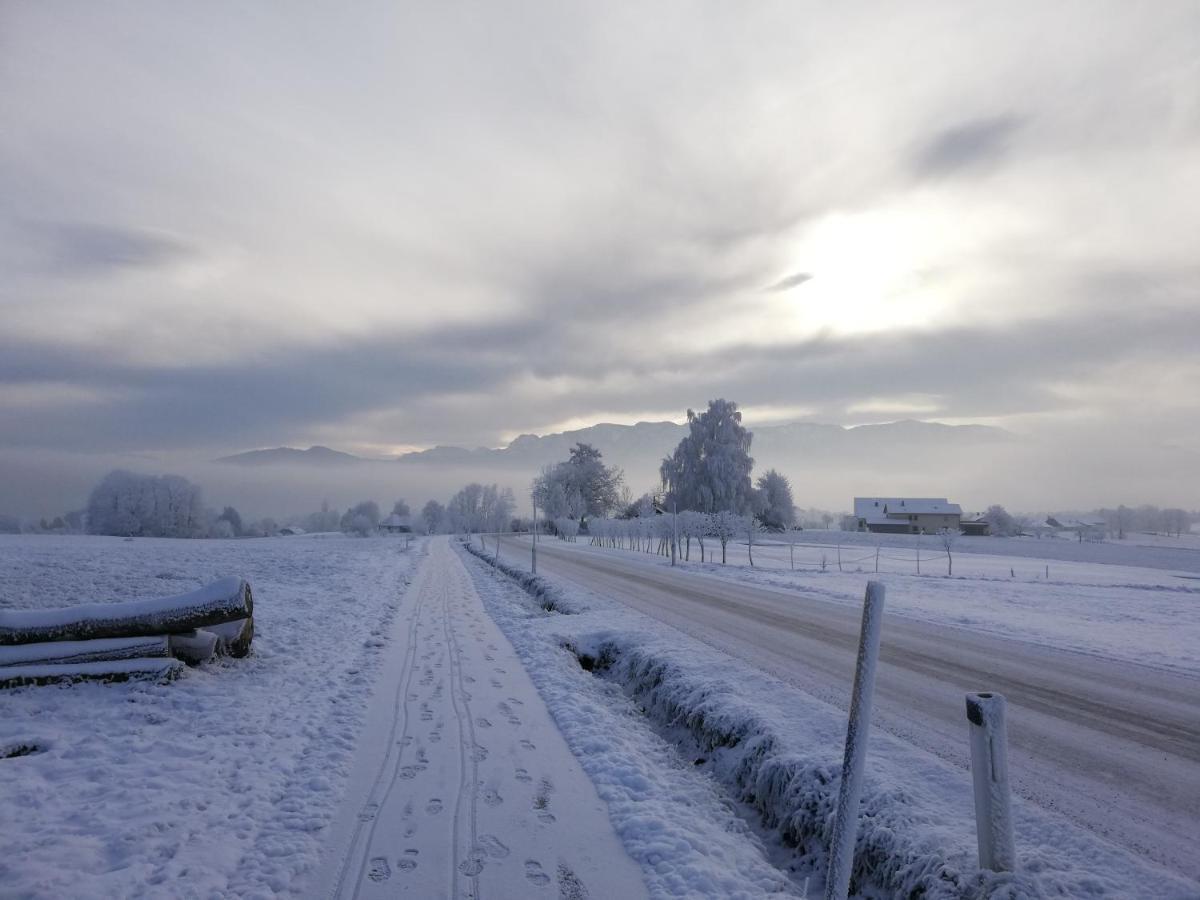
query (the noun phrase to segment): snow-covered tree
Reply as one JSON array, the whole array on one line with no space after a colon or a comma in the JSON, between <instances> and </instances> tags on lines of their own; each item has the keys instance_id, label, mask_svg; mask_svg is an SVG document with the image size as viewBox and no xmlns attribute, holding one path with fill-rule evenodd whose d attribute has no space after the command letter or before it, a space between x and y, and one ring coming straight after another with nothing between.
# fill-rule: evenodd
<instances>
[{"instance_id":1,"label":"snow-covered tree","mask_svg":"<svg viewBox=\"0 0 1200 900\"><path fill-rule=\"evenodd\" d=\"M990 533L999 536L1013 536L1020 533L1020 526L1016 519L1002 506L997 504L988 507L982 517L988 524Z\"/></svg>"},{"instance_id":2,"label":"snow-covered tree","mask_svg":"<svg viewBox=\"0 0 1200 900\"><path fill-rule=\"evenodd\" d=\"M227 522L232 533L230 536L235 537L241 536L243 529L243 524L241 516L235 508L231 506L226 506L216 520L214 524L218 524L222 522Z\"/></svg>"},{"instance_id":3,"label":"snow-covered tree","mask_svg":"<svg viewBox=\"0 0 1200 900\"><path fill-rule=\"evenodd\" d=\"M411 511L409 506L405 500L402 498L395 501L391 514L403 517L407 517L411 515Z\"/></svg>"},{"instance_id":4,"label":"snow-covered tree","mask_svg":"<svg viewBox=\"0 0 1200 900\"><path fill-rule=\"evenodd\" d=\"M380 507L375 501L367 500L359 503L347 510L340 521L341 531L366 536L373 533L377 530L381 517Z\"/></svg>"},{"instance_id":5,"label":"snow-covered tree","mask_svg":"<svg viewBox=\"0 0 1200 900\"><path fill-rule=\"evenodd\" d=\"M618 468L605 466L600 451L588 444L578 443L570 452L570 458L557 464L544 467L532 484L533 501L551 519L569 515L580 520L581 524L589 518L603 517L617 507L621 497L622 472Z\"/></svg>"},{"instance_id":6,"label":"snow-covered tree","mask_svg":"<svg viewBox=\"0 0 1200 900\"><path fill-rule=\"evenodd\" d=\"M759 476L756 482L755 510L759 520L765 528L774 531L782 531L791 527L795 521L795 509L791 487L789 480L775 469L771 469Z\"/></svg>"},{"instance_id":7,"label":"snow-covered tree","mask_svg":"<svg viewBox=\"0 0 1200 900\"><path fill-rule=\"evenodd\" d=\"M957 541L960 535L960 531L956 528L946 528L938 532L938 539L946 553L947 557L948 568L947 575L952 577L953 563L952 552ZM876 564L878 569L878 552L877 550Z\"/></svg>"},{"instance_id":8,"label":"snow-covered tree","mask_svg":"<svg viewBox=\"0 0 1200 900\"><path fill-rule=\"evenodd\" d=\"M427 534L436 534L442 532L446 526L446 508L439 502L431 499L424 506L421 513L421 518Z\"/></svg>"},{"instance_id":9,"label":"snow-covered tree","mask_svg":"<svg viewBox=\"0 0 1200 900\"><path fill-rule=\"evenodd\" d=\"M741 516L728 510L721 510L711 514L709 518L710 526L710 534L718 540L721 546L722 558L722 565L726 564L727 559L726 550L728 542L734 539L739 532L742 520Z\"/></svg>"},{"instance_id":10,"label":"snow-covered tree","mask_svg":"<svg viewBox=\"0 0 1200 900\"><path fill-rule=\"evenodd\" d=\"M115 470L107 475L93 490L86 509L91 533L135 536L198 537L205 529L205 516L199 488L181 476L173 475L155 476L138 474L122 470Z\"/></svg>"},{"instance_id":11,"label":"snow-covered tree","mask_svg":"<svg viewBox=\"0 0 1200 900\"><path fill-rule=\"evenodd\" d=\"M753 547L757 541L760 528L760 524L754 515L740 516L738 524L740 533L746 538L750 565L754 567L753 554Z\"/></svg>"},{"instance_id":12,"label":"snow-covered tree","mask_svg":"<svg viewBox=\"0 0 1200 900\"><path fill-rule=\"evenodd\" d=\"M749 452L753 434L741 425L741 415L736 403L722 399L710 400L707 411L699 414L692 410L687 411L689 433L683 438L670 457L664 459L660 467L662 480L668 492L668 502L676 503L680 509L692 509L708 512L729 511L739 515L750 507L753 495L750 477L754 462Z\"/></svg>"}]
</instances>

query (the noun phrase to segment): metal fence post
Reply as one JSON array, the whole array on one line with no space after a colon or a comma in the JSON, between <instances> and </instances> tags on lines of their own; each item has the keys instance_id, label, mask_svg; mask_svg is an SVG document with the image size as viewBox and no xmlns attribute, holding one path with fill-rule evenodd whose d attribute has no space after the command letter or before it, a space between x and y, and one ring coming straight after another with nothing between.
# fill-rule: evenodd
<instances>
[{"instance_id":1,"label":"metal fence post","mask_svg":"<svg viewBox=\"0 0 1200 900\"><path fill-rule=\"evenodd\" d=\"M882 583L871 581L867 586L863 610L862 623L841 778L825 893L826 900L845 900L848 895L853 864L858 822L858 812L868 739L874 684L879 652L885 591Z\"/></svg>"},{"instance_id":2,"label":"metal fence post","mask_svg":"<svg viewBox=\"0 0 1200 900\"><path fill-rule=\"evenodd\" d=\"M1007 744L1005 719L1006 701L1002 695L988 692L966 694L966 706L970 732L971 766L973 779L979 860L981 868L999 872L1015 871L1016 862L1007 761Z\"/></svg>"}]
</instances>

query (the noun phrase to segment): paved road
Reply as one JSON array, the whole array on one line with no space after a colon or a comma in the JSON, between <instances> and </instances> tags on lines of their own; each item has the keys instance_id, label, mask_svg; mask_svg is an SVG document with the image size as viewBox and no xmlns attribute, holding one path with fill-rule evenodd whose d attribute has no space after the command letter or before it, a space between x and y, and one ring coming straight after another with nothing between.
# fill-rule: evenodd
<instances>
[{"instance_id":1,"label":"paved road","mask_svg":"<svg viewBox=\"0 0 1200 900\"><path fill-rule=\"evenodd\" d=\"M1010 764L1018 794L1187 877L1200 880L1200 684L1200 679L894 616L886 617L877 688L875 725L965 768L968 762L963 692L985 689L1002 692L1009 700ZM544 541L539 544L539 571L611 597L744 660L820 698L846 708L853 670L860 611L797 593L699 576L609 551ZM529 552L510 538L510 553Z\"/></svg>"}]
</instances>

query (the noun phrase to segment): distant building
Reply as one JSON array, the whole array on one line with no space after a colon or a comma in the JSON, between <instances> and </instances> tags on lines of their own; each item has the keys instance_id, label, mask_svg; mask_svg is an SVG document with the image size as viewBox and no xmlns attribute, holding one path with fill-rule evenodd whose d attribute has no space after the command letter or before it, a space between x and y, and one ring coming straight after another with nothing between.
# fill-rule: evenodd
<instances>
[{"instance_id":1,"label":"distant building","mask_svg":"<svg viewBox=\"0 0 1200 900\"><path fill-rule=\"evenodd\" d=\"M1108 528L1107 521L1099 519L1056 518L1050 515L1046 520L1046 525L1056 530L1072 532L1077 536L1079 541L1103 541Z\"/></svg>"},{"instance_id":2,"label":"distant building","mask_svg":"<svg viewBox=\"0 0 1200 900\"><path fill-rule=\"evenodd\" d=\"M411 526L411 517L398 515L393 513L379 523L379 530L389 533L411 533L413 530Z\"/></svg>"},{"instance_id":3,"label":"distant building","mask_svg":"<svg viewBox=\"0 0 1200 900\"><path fill-rule=\"evenodd\" d=\"M986 536L990 534L990 522L978 515L968 519L964 519L960 520L960 529L963 534L967 536Z\"/></svg>"},{"instance_id":4,"label":"distant building","mask_svg":"<svg viewBox=\"0 0 1200 900\"><path fill-rule=\"evenodd\" d=\"M895 498L855 497L854 502L854 513L858 530L879 533L933 534L946 529L959 530L961 525L962 511L960 505L951 503L945 498Z\"/></svg>"},{"instance_id":5,"label":"distant building","mask_svg":"<svg viewBox=\"0 0 1200 900\"><path fill-rule=\"evenodd\" d=\"M306 533L304 529L297 526L286 526L279 529L278 534L281 536L293 536L302 535Z\"/></svg>"}]
</instances>

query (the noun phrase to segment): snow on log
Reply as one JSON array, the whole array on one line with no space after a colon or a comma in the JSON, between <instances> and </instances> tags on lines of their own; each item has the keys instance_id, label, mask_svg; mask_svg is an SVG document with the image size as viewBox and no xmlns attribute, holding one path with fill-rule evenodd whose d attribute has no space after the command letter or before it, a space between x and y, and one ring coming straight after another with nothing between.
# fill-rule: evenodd
<instances>
[{"instance_id":1,"label":"snow on log","mask_svg":"<svg viewBox=\"0 0 1200 900\"><path fill-rule=\"evenodd\" d=\"M213 633L216 637L216 652L221 655L227 655L236 658L241 658L248 655L254 635L254 624L253 617L205 627L201 630Z\"/></svg>"},{"instance_id":2,"label":"snow on log","mask_svg":"<svg viewBox=\"0 0 1200 900\"><path fill-rule=\"evenodd\" d=\"M51 641L73 641L120 637L134 637L190 632L195 629L238 620L252 620L253 604L250 588L246 580L227 576L193 592L173 597L39 610L0 610L0 645L13 645Z\"/></svg>"},{"instance_id":3,"label":"snow on log","mask_svg":"<svg viewBox=\"0 0 1200 900\"><path fill-rule=\"evenodd\" d=\"M168 656L168 638L162 635L147 637L117 638L77 641L62 641L5 646L0 646L0 670L9 667L48 664L62 665Z\"/></svg>"},{"instance_id":4,"label":"snow on log","mask_svg":"<svg viewBox=\"0 0 1200 900\"><path fill-rule=\"evenodd\" d=\"M71 683L86 681L117 682L136 680L172 681L185 669L182 662L169 658L145 658L64 665L38 665L6 667L0 670L0 690L26 686Z\"/></svg>"},{"instance_id":5,"label":"snow on log","mask_svg":"<svg viewBox=\"0 0 1200 900\"><path fill-rule=\"evenodd\" d=\"M211 660L215 654L219 636L210 631L204 630L194 630L187 634L170 635L169 640L169 647L171 655L189 664L199 664Z\"/></svg>"}]
</instances>

